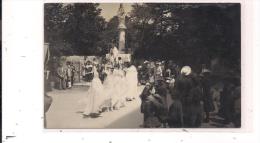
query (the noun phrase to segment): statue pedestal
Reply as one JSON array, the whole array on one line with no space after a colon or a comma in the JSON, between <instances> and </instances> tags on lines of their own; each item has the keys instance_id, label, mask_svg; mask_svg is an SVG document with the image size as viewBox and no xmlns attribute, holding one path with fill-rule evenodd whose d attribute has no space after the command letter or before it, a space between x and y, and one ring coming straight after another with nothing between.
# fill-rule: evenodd
<instances>
[{"instance_id":1,"label":"statue pedestal","mask_svg":"<svg viewBox=\"0 0 260 143\"><path fill-rule=\"evenodd\" d=\"M131 60L131 54L118 54L118 57L121 57L123 62L130 62Z\"/></svg>"},{"instance_id":2,"label":"statue pedestal","mask_svg":"<svg viewBox=\"0 0 260 143\"><path fill-rule=\"evenodd\" d=\"M121 57L122 61L125 62L131 62L131 54L128 54L120 53L119 52L118 57ZM109 59L110 55L111 54L106 54L106 58Z\"/></svg>"}]
</instances>

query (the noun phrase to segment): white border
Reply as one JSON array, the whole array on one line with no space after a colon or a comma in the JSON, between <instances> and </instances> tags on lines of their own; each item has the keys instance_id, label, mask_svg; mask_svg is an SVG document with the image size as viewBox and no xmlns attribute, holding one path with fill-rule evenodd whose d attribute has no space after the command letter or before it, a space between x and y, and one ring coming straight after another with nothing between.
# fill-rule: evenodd
<instances>
[{"instance_id":1,"label":"white border","mask_svg":"<svg viewBox=\"0 0 260 143\"><path fill-rule=\"evenodd\" d=\"M3 141L16 143L27 142L31 143L36 142L42 143L57 142L67 143L86 142L141 142L195 142L197 141L201 143L206 142L216 143L220 141L231 142L260 142L257 132L259 133L259 118L259 81L255 80L259 78L259 65L255 64L259 61L259 49L255 48L259 45L259 28L253 26L259 25L259 19L256 19L256 10L259 14L259 1L234 0L230 1L222 0L215 1L211 0L201 0L196 2L237 2L241 3L242 37L242 103L243 108L242 111L243 116L241 129L188 129L188 132L181 129L157 129L153 129L96 130L43 130L43 95L42 97L43 90L43 65L43 2L87 2L85 0L3 0L3 31L3 82L3 99ZM109 1L91 0L90 2L118 2L131 3L136 1L111 0ZM174 0L162 2L195 2L191 0L176 1ZM150 1L145 0L137 2L159 2L157 1ZM16 136L6 140L5 136Z\"/></svg>"}]
</instances>

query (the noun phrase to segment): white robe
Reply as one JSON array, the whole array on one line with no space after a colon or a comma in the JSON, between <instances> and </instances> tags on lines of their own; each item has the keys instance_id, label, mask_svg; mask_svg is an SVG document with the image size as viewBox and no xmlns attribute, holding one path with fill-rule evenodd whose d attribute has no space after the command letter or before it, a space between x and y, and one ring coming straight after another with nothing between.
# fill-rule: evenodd
<instances>
[{"instance_id":1,"label":"white robe","mask_svg":"<svg viewBox=\"0 0 260 143\"><path fill-rule=\"evenodd\" d=\"M136 98L138 95L138 80L136 67L132 65L132 66L129 67L126 71L126 82L127 80L126 85L127 83L126 87L127 85L126 97L129 98Z\"/></svg>"},{"instance_id":2,"label":"white robe","mask_svg":"<svg viewBox=\"0 0 260 143\"><path fill-rule=\"evenodd\" d=\"M112 73L108 73L107 71L107 76L103 84L104 90L106 101L104 102L107 102L103 104L103 106L110 107L112 107L112 103L114 95L114 78Z\"/></svg>"},{"instance_id":3,"label":"white robe","mask_svg":"<svg viewBox=\"0 0 260 143\"><path fill-rule=\"evenodd\" d=\"M123 78L123 71L121 70L115 69L113 73L113 81L114 85L113 92L114 93L112 97L112 103L114 107L118 108L122 106L123 103L124 105L125 96L123 91L124 88L123 81L124 83Z\"/></svg>"},{"instance_id":4,"label":"white robe","mask_svg":"<svg viewBox=\"0 0 260 143\"><path fill-rule=\"evenodd\" d=\"M101 103L104 101L104 95L103 86L99 78L98 72L96 71L96 67L94 70L94 77L90 84L90 86L87 92L86 99L84 101L85 107L83 115L88 115L92 113L97 113L99 112Z\"/></svg>"}]
</instances>

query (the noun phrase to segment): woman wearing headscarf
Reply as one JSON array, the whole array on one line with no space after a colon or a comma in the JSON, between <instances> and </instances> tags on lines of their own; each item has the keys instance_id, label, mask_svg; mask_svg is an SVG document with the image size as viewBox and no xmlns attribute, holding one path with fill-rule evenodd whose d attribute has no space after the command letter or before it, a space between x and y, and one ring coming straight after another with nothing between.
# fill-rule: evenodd
<instances>
[{"instance_id":1,"label":"woman wearing headscarf","mask_svg":"<svg viewBox=\"0 0 260 143\"><path fill-rule=\"evenodd\" d=\"M144 118L143 122L145 122L146 118L146 115L144 111L145 111L145 103L148 99L148 97L150 94L151 87L152 87L150 83L148 82L147 82L142 92L139 97L140 97L141 101L141 103L140 112L144 114L144 116L143 120Z\"/></svg>"},{"instance_id":2,"label":"woman wearing headscarf","mask_svg":"<svg viewBox=\"0 0 260 143\"><path fill-rule=\"evenodd\" d=\"M185 66L181 69L181 73L176 80L174 88L175 91L172 93L174 94L178 94L180 100L182 104L183 116L184 125L185 127L189 119L189 108L188 108L190 105L188 101L188 98L190 94L190 92L192 88L192 82L191 73L192 71L190 67L189 66ZM171 95L173 96L175 95Z\"/></svg>"}]
</instances>

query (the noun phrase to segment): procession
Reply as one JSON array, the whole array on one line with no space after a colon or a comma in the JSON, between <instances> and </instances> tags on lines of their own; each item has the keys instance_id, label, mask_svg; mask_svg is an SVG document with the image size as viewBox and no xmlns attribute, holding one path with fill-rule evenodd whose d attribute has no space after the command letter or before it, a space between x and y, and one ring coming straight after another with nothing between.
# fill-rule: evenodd
<instances>
[{"instance_id":1,"label":"procession","mask_svg":"<svg viewBox=\"0 0 260 143\"><path fill-rule=\"evenodd\" d=\"M184 127L200 127L203 122L210 122L210 113L220 114L225 120L225 124L233 123L236 126L240 126L239 116L241 116L239 112L240 108L240 86L231 80L227 82L224 88L210 86L210 70L204 68L200 74L194 73L189 66L185 66L178 70L175 66L171 67L170 64L165 65L164 62L152 62L145 61L142 66L138 66L138 68L128 62L122 63L116 60L110 64L99 64L87 61L84 67L84 79L88 84L84 95L84 99L81 99L77 102L85 107L80 110L82 118L102 118L102 112L113 112L113 110L119 110L127 105L127 102L130 102L134 100L141 100L140 111L143 115L143 124L139 126L148 128L169 127L177 128ZM57 88L61 90L70 90L73 86L73 76L68 76L73 74L73 69L70 65L65 71L65 75L58 74L61 69L57 69L57 75L59 75L60 80L57 84ZM144 89L140 92L138 92L138 88ZM171 101L167 100L171 97Z\"/></svg>"},{"instance_id":2,"label":"procession","mask_svg":"<svg viewBox=\"0 0 260 143\"><path fill-rule=\"evenodd\" d=\"M165 52L163 48L158 49L154 52L140 48L140 54L129 47L129 33L127 33L131 27L126 23L127 15L124 8L124 4L120 4L117 13L113 20L117 21L115 28L116 38L108 36L110 43L103 45L105 51L98 54L69 54L49 56L56 52L50 49L60 47L47 44L46 42L45 54L44 109L44 124L45 128L55 129L74 128L82 128L86 129L93 128L180 128L237 128L241 127L241 86L240 65L236 64L240 57L234 62L228 63L226 59L236 57L222 54L221 57L204 55L198 52L197 56L200 60L193 59L192 53L180 56L176 50ZM150 7L152 8L157 5L129 5L128 8ZM150 25L154 21L150 19ZM167 53L172 51L172 55ZM191 7L197 10L197 7ZM169 18L170 14L165 16ZM170 57L175 54L174 58ZM230 51L232 54L236 52ZM117 9L118 5L114 7Z\"/></svg>"}]
</instances>

